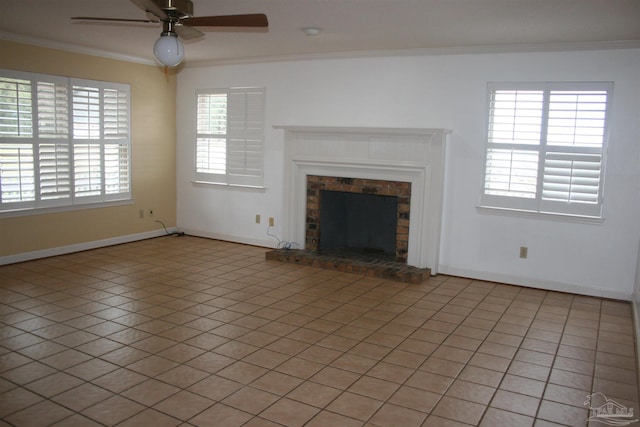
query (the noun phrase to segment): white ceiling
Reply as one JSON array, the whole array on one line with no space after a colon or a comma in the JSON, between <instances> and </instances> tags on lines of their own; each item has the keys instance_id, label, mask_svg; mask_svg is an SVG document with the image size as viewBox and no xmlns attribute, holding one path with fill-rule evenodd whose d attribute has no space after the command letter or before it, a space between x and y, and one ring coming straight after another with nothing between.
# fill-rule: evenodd
<instances>
[{"instance_id":1,"label":"white ceiling","mask_svg":"<svg viewBox=\"0 0 640 427\"><path fill-rule=\"evenodd\" d=\"M265 13L269 20L269 30L249 32L206 30L206 37L186 42L186 64L195 64L307 57L401 52L458 52L524 50L552 50L565 48L640 47L640 0L194 0L194 16L254 13ZM89 16L145 19L144 13L128 0L0 0L0 39L5 39L144 62L153 63L152 46L161 31L160 24L87 23L69 20L70 16ZM318 36L306 36L300 29L304 27L319 27L322 31Z\"/></svg>"}]
</instances>

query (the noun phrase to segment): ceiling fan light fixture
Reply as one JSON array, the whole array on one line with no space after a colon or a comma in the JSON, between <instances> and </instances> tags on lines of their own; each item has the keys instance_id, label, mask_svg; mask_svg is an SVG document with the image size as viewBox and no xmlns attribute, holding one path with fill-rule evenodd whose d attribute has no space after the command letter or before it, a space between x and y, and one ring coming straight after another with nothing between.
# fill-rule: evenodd
<instances>
[{"instance_id":1,"label":"ceiling fan light fixture","mask_svg":"<svg viewBox=\"0 0 640 427\"><path fill-rule=\"evenodd\" d=\"M191 0L129 0L146 13L147 19L116 18L104 17L72 17L71 19L94 21L140 23L162 23L163 30L160 36L156 41L153 49L154 55L158 63L166 67L177 67L182 61L185 55L184 46L178 35L185 40L189 40L203 36L203 32L193 27L214 27L225 28L229 27L268 28L268 20L265 14L259 13L193 17L193 4Z\"/></svg>"},{"instance_id":2,"label":"ceiling fan light fixture","mask_svg":"<svg viewBox=\"0 0 640 427\"><path fill-rule=\"evenodd\" d=\"M184 58L185 53L183 44L178 37L176 33L172 32L163 32L154 45L154 55L157 61L161 64L168 67L175 67L179 65Z\"/></svg>"}]
</instances>

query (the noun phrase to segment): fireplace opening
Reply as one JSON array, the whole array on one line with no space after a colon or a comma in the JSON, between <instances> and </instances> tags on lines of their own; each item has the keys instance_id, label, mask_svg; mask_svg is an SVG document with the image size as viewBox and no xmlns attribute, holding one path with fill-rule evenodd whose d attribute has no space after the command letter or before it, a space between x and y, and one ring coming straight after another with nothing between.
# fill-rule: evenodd
<instances>
[{"instance_id":1,"label":"fireplace opening","mask_svg":"<svg viewBox=\"0 0 640 427\"><path fill-rule=\"evenodd\" d=\"M407 260L410 216L411 183L407 182L341 177L307 175L306 228L305 249L314 252L322 252L326 255L364 260L380 260L406 264ZM344 225L337 225L338 221L329 213L330 218L326 220L324 210L331 208L322 207L322 200L332 197L340 198L335 209L343 217L339 220ZM388 213L380 217L373 216L365 219L353 215L358 214L378 215L388 209ZM360 256L354 256L357 250ZM338 250L346 252L340 254Z\"/></svg>"},{"instance_id":2,"label":"fireplace opening","mask_svg":"<svg viewBox=\"0 0 640 427\"><path fill-rule=\"evenodd\" d=\"M396 245L398 206L398 196L388 196L339 191L320 190L320 236L318 244L318 252L322 254L330 253L337 255L394 259L396 255Z\"/></svg>"}]
</instances>

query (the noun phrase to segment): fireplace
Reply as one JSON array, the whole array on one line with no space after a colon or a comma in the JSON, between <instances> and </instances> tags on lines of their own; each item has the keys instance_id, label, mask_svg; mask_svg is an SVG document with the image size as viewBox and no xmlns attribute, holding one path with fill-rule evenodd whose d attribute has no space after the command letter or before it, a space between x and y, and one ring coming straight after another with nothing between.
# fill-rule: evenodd
<instances>
[{"instance_id":1,"label":"fireplace","mask_svg":"<svg viewBox=\"0 0 640 427\"><path fill-rule=\"evenodd\" d=\"M305 247L310 250L315 250L321 253L362 258L376 258L403 263L407 262L410 215L410 205L411 183L407 182L324 176L307 175L306 221L306 232Z\"/></svg>"},{"instance_id":2,"label":"fireplace","mask_svg":"<svg viewBox=\"0 0 640 427\"><path fill-rule=\"evenodd\" d=\"M448 129L425 129L346 127L275 126L285 131L284 162L284 213L282 234L284 240L303 250L318 249L318 241L322 239L322 228L319 222L308 221L319 208L320 193L314 194L316 190L356 192L366 194L377 188L381 195L398 197L398 213L396 258L408 266L424 269L429 268L432 274L437 274L440 245L440 232L444 187L445 145Z\"/></svg>"}]
</instances>

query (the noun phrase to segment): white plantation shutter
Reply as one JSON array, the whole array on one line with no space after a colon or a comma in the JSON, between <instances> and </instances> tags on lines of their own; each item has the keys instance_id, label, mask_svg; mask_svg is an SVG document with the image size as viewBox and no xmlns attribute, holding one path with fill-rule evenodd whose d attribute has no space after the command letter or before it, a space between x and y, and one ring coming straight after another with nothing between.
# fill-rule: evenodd
<instances>
[{"instance_id":1,"label":"white plantation shutter","mask_svg":"<svg viewBox=\"0 0 640 427\"><path fill-rule=\"evenodd\" d=\"M544 96L544 92L534 87L526 88L507 87L489 91L489 106L488 143L483 196L483 204L499 207L527 210L536 210L536 205L540 154L538 148L541 139Z\"/></svg>"},{"instance_id":2,"label":"white plantation shutter","mask_svg":"<svg viewBox=\"0 0 640 427\"><path fill-rule=\"evenodd\" d=\"M612 88L612 83L547 83L543 84L515 85L489 84L489 111L487 141L487 153L482 201L483 206L551 213L596 217L601 216L604 157L606 150L606 124L608 104Z\"/></svg>"},{"instance_id":3,"label":"white plantation shutter","mask_svg":"<svg viewBox=\"0 0 640 427\"><path fill-rule=\"evenodd\" d=\"M36 198L33 142L31 140L33 133L33 124L32 85L30 80L10 75L0 75L0 207L8 204L19 207L29 206Z\"/></svg>"},{"instance_id":4,"label":"white plantation shutter","mask_svg":"<svg viewBox=\"0 0 640 427\"><path fill-rule=\"evenodd\" d=\"M41 200L62 200L67 203L71 195L71 159L69 146L68 142L60 143L53 141L50 143L39 143L39 164L40 192ZM54 205L60 203L50 203Z\"/></svg>"},{"instance_id":5,"label":"white plantation shutter","mask_svg":"<svg viewBox=\"0 0 640 427\"><path fill-rule=\"evenodd\" d=\"M60 78L47 81L40 81L36 82L37 94L36 98L37 110L37 130L39 191L41 206L52 206L69 204L71 196L71 156L69 142L69 100L66 79Z\"/></svg>"},{"instance_id":6,"label":"white plantation shutter","mask_svg":"<svg viewBox=\"0 0 640 427\"><path fill-rule=\"evenodd\" d=\"M264 110L264 91L259 89L242 89L240 90L231 90L229 94L228 123L229 130L227 160L229 180L229 184L250 185L262 185L263 166Z\"/></svg>"},{"instance_id":7,"label":"white plantation shutter","mask_svg":"<svg viewBox=\"0 0 640 427\"><path fill-rule=\"evenodd\" d=\"M125 200L131 197L130 154L130 89L127 85L11 71L0 69L0 212L66 206L82 203L106 202L112 200Z\"/></svg>"},{"instance_id":8,"label":"white plantation shutter","mask_svg":"<svg viewBox=\"0 0 640 427\"><path fill-rule=\"evenodd\" d=\"M29 143L2 143L0 146L0 178L1 196L0 203L3 207L7 204L20 207L26 206L24 202L34 202L36 197L35 184L34 155L33 145Z\"/></svg>"},{"instance_id":9,"label":"white plantation shutter","mask_svg":"<svg viewBox=\"0 0 640 427\"><path fill-rule=\"evenodd\" d=\"M130 172L130 152L128 144L111 144L107 143L104 147L105 198L110 199L110 195L118 195L130 193L130 183L131 179Z\"/></svg>"},{"instance_id":10,"label":"white plantation shutter","mask_svg":"<svg viewBox=\"0 0 640 427\"><path fill-rule=\"evenodd\" d=\"M542 185L541 210L599 216L601 198L603 159L605 140L607 104L609 91L577 87L573 89L560 90L551 88L549 95L548 120L546 139L547 151L544 162L544 177Z\"/></svg>"},{"instance_id":11,"label":"white plantation shutter","mask_svg":"<svg viewBox=\"0 0 640 427\"><path fill-rule=\"evenodd\" d=\"M84 139L101 139L101 132L100 101L100 89L96 87L86 87L73 85L73 98L72 102L73 108L73 138L77 140Z\"/></svg>"},{"instance_id":12,"label":"white plantation shutter","mask_svg":"<svg viewBox=\"0 0 640 427\"><path fill-rule=\"evenodd\" d=\"M198 138L197 143L197 155L196 173L198 181L215 181L224 182L226 174L226 138Z\"/></svg>"},{"instance_id":13,"label":"white plantation shutter","mask_svg":"<svg viewBox=\"0 0 640 427\"><path fill-rule=\"evenodd\" d=\"M130 194L130 164L129 131L130 127L129 118L129 92L123 88L104 88L103 95L103 103L104 121L103 125L104 139L104 162L105 198L110 199L115 195Z\"/></svg>"},{"instance_id":14,"label":"white plantation shutter","mask_svg":"<svg viewBox=\"0 0 640 427\"><path fill-rule=\"evenodd\" d=\"M487 158L487 179L485 183L485 192L496 195L520 197L529 199L536 197L536 191L538 167L538 153L535 151L530 151L511 149L492 149L488 149Z\"/></svg>"},{"instance_id":15,"label":"white plantation shutter","mask_svg":"<svg viewBox=\"0 0 640 427\"><path fill-rule=\"evenodd\" d=\"M113 83L78 80L73 80L73 119L74 195L77 203L115 200L130 197L130 137L129 133L130 123L130 99L128 86Z\"/></svg>"},{"instance_id":16,"label":"white plantation shutter","mask_svg":"<svg viewBox=\"0 0 640 427\"><path fill-rule=\"evenodd\" d=\"M64 79L59 79L63 81L55 82L43 82L41 81L37 82L37 90L38 136L41 138L52 138L68 140L69 136L69 107L67 86L64 82Z\"/></svg>"},{"instance_id":17,"label":"white plantation shutter","mask_svg":"<svg viewBox=\"0 0 640 427\"><path fill-rule=\"evenodd\" d=\"M598 204L599 186L602 164L602 155L597 155L549 152L545 155L544 174L542 193L543 200L567 202L579 202L593 204Z\"/></svg>"},{"instance_id":18,"label":"white plantation shutter","mask_svg":"<svg viewBox=\"0 0 640 427\"><path fill-rule=\"evenodd\" d=\"M601 149L604 143L605 124L608 94L608 90L555 90L551 89L549 96L547 135L546 141L549 146L560 146L589 147Z\"/></svg>"},{"instance_id":19,"label":"white plantation shutter","mask_svg":"<svg viewBox=\"0 0 640 427\"><path fill-rule=\"evenodd\" d=\"M110 140L117 140L126 141L129 137L129 100L128 91L108 87L103 90L104 138Z\"/></svg>"},{"instance_id":20,"label":"white plantation shutter","mask_svg":"<svg viewBox=\"0 0 640 427\"><path fill-rule=\"evenodd\" d=\"M33 124L32 86L30 80L0 75L0 137L31 137L33 134Z\"/></svg>"},{"instance_id":21,"label":"white plantation shutter","mask_svg":"<svg viewBox=\"0 0 640 427\"><path fill-rule=\"evenodd\" d=\"M102 187L101 154L101 146L97 143L75 143L73 156L74 158L74 197L81 198L92 196L100 196Z\"/></svg>"},{"instance_id":22,"label":"white plantation shutter","mask_svg":"<svg viewBox=\"0 0 640 427\"><path fill-rule=\"evenodd\" d=\"M540 141L543 105L543 90L519 90L496 90L490 93L489 130L488 138L491 143L530 145L538 145Z\"/></svg>"},{"instance_id":23,"label":"white plantation shutter","mask_svg":"<svg viewBox=\"0 0 640 427\"><path fill-rule=\"evenodd\" d=\"M127 88L118 88L117 85L103 83L99 85L79 81L73 88L74 97L73 102L74 156L74 196L80 201L110 200L114 198L119 198L130 193L129 134L129 97Z\"/></svg>"},{"instance_id":24,"label":"white plantation shutter","mask_svg":"<svg viewBox=\"0 0 640 427\"><path fill-rule=\"evenodd\" d=\"M196 175L198 180L203 181L217 180L223 182L226 176L227 106L227 93L198 93L197 98L197 132L196 155Z\"/></svg>"},{"instance_id":25,"label":"white plantation shutter","mask_svg":"<svg viewBox=\"0 0 640 427\"><path fill-rule=\"evenodd\" d=\"M234 88L224 90L200 91L197 95L197 129L196 152L196 180L242 186L263 186L264 117L265 113L265 92L263 88Z\"/></svg>"}]
</instances>

